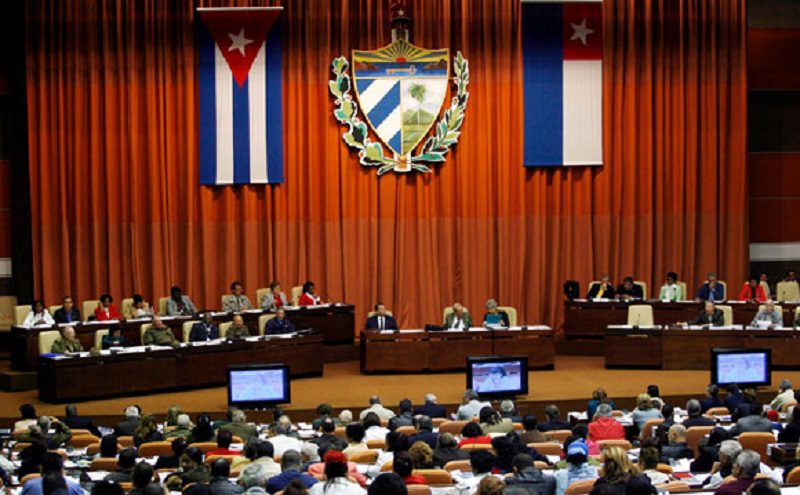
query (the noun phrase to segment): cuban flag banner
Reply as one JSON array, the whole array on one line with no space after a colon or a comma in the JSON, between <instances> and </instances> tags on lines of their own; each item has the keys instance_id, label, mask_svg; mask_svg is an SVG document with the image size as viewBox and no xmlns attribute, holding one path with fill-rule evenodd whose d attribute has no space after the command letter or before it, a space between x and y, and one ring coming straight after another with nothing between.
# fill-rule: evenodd
<instances>
[{"instance_id":1,"label":"cuban flag banner","mask_svg":"<svg viewBox=\"0 0 800 495\"><path fill-rule=\"evenodd\" d=\"M284 179L283 160L283 123L282 72L280 16L283 7L263 8L201 8L197 10L200 21L197 26L199 109L199 156L201 185L212 185L283 183Z\"/></svg>"},{"instance_id":2,"label":"cuban flag banner","mask_svg":"<svg viewBox=\"0 0 800 495\"><path fill-rule=\"evenodd\" d=\"M524 130L524 166L567 166L602 165L602 2L531 2L522 3L524 98L525 125Z\"/></svg>"}]
</instances>

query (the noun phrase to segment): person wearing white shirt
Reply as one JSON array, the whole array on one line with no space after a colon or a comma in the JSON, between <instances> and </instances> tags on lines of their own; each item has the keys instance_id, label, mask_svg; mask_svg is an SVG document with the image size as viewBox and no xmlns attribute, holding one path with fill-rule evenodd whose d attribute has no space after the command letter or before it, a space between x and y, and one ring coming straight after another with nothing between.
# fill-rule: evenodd
<instances>
[{"instance_id":1,"label":"person wearing white shirt","mask_svg":"<svg viewBox=\"0 0 800 495\"><path fill-rule=\"evenodd\" d=\"M675 272L668 272L666 278L665 284L661 286L659 297L660 300L674 302L683 300L684 296L682 292L682 287L677 284L678 274Z\"/></svg>"},{"instance_id":2,"label":"person wearing white shirt","mask_svg":"<svg viewBox=\"0 0 800 495\"><path fill-rule=\"evenodd\" d=\"M291 431L291 426L287 426L281 424L274 427L274 435L266 439L273 445L275 457L282 457L284 452L291 450L300 451L303 445L302 441L288 435Z\"/></svg>"},{"instance_id":3,"label":"person wearing white shirt","mask_svg":"<svg viewBox=\"0 0 800 495\"><path fill-rule=\"evenodd\" d=\"M470 420L474 417L479 415L481 409L485 407L491 407L491 404L487 402L481 402L478 400L479 396L474 390L469 389L464 392L462 403L457 412L457 420Z\"/></svg>"},{"instance_id":4,"label":"person wearing white shirt","mask_svg":"<svg viewBox=\"0 0 800 495\"><path fill-rule=\"evenodd\" d=\"M795 400L793 386L791 381L785 379L781 381L779 386L778 395L774 398L770 404L771 410L780 410L784 403Z\"/></svg>"},{"instance_id":5,"label":"person wearing white shirt","mask_svg":"<svg viewBox=\"0 0 800 495\"><path fill-rule=\"evenodd\" d=\"M455 490L458 495L471 495L475 494L478 486L482 479L492 475L490 471L494 468L495 456L486 450L474 450L470 452L470 464L472 472L472 476L458 480Z\"/></svg>"},{"instance_id":6,"label":"person wearing white shirt","mask_svg":"<svg viewBox=\"0 0 800 495\"><path fill-rule=\"evenodd\" d=\"M32 328L36 326L51 326L56 323L45 307L42 300L35 300L32 309L27 315L23 323L23 327L28 328Z\"/></svg>"},{"instance_id":7,"label":"person wearing white shirt","mask_svg":"<svg viewBox=\"0 0 800 495\"><path fill-rule=\"evenodd\" d=\"M367 414L373 412L378 415L381 420L388 420L395 417L395 413L392 411L382 406L380 398L377 396L372 396L369 400L370 407L366 409L362 410L359 416L359 420L363 421Z\"/></svg>"},{"instance_id":8,"label":"person wearing white shirt","mask_svg":"<svg viewBox=\"0 0 800 495\"><path fill-rule=\"evenodd\" d=\"M364 418L362 422L365 429L365 441L376 440L385 440L387 433L389 433L389 429L381 426L380 417L375 413L370 411Z\"/></svg>"},{"instance_id":9,"label":"person wearing white shirt","mask_svg":"<svg viewBox=\"0 0 800 495\"><path fill-rule=\"evenodd\" d=\"M347 475L349 467L347 463L347 458L343 453L334 451L328 451L324 457L325 466L324 468L325 480L319 482L312 486L308 493L311 495L366 495L367 491L357 483L348 480Z\"/></svg>"}]
</instances>

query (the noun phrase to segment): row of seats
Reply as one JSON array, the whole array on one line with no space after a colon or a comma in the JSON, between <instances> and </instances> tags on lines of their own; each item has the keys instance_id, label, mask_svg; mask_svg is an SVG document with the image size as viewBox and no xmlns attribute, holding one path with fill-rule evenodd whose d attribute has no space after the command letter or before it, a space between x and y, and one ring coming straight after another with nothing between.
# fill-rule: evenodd
<instances>
[{"instance_id":1,"label":"row of seats","mask_svg":"<svg viewBox=\"0 0 800 495\"><path fill-rule=\"evenodd\" d=\"M800 284L793 282L778 282L776 285L775 296L775 300L780 301L796 301L800 300ZM694 298L688 291L687 283L682 281L677 281L676 283L681 289L685 300L693 300ZM718 280L717 283L723 287L727 298L732 299L736 298L737 294L731 294L725 281ZM634 281L635 285L640 286L645 297L648 297L648 286L647 282L641 281ZM760 282L760 284L765 291L765 294L770 294L769 285L765 282ZM594 285L602 283L599 281L591 281L589 285L590 290ZM658 297L661 288L653 293L652 297Z\"/></svg>"},{"instance_id":2,"label":"row of seats","mask_svg":"<svg viewBox=\"0 0 800 495\"><path fill-rule=\"evenodd\" d=\"M628 325L649 326L654 326L653 308L651 305L643 304L641 305L632 305L628 307ZM731 306L727 305L715 305L715 307L723 312L724 318L724 326L732 326L734 323L733 310ZM800 318L800 307L795 308L795 320ZM775 309L782 313L784 308L776 304ZM759 305L759 311L764 310L764 305Z\"/></svg>"}]
</instances>

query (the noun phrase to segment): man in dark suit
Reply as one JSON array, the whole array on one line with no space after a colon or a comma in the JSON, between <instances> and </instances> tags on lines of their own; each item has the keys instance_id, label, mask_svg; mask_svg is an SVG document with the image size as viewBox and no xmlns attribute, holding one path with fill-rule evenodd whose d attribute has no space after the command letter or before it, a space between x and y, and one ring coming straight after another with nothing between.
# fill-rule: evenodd
<instances>
[{"instance_id":1,"label":"man in dark suit","mask_svg":"<svg viewBox=\"0 0 800 495\"><path fill-rule=\"evenodd\" d=\"M710 384L707 388L706 397L700 401L702 413L704 413L710 409L716 407L723 407L724 405L723 401L718 397L719 391L719 387L715 384Z\"/></svg>"},{"instance_id":2,"label":"man in dark suit","mask_svg":"<svg viewBox=\"0 0 800 495\"><path fill-rule=\"evenodd\" d=\"M436 395L429 393L425 395L425 404L416 408L414 411L414 415L423 415L432 418L445 418L447 415L447 411L446 407L438 404Z\"/></svg>"},{"instance_id":3,"label":"man in dark suit","mask_svg":"<svg viewBox=\"0 0 800 495\"><path fill-rule=\"evenodd\" d=\"M291 321L286 318L286 313L285 308L281 307L276 309L276 316L268 321L265 331L265 335L273 335L288 334L294 332L295 328Z\"/></svg>"},{"instance_id":4,"label":"man in dark suit","mask_svg":"<svg viewBox=\"0 0 800 495\"><path fill-rule=\"evenodd\" d=\"M415 442L420 441L427 443L432 449L436 449L439 435L433 432L433 424L431 418L423 415L416 418L417 433L413 435L409 438L409 445L413 445Z\"/></svg>"},{"instance_id":5,"label":"man in dark suit","mask_svg":"<svg viewBox=\"0 0 800 495\"><path fill-rule=\"evenodd\" d=\"M191 329L189 339L190 342L202 342L219 339L219 330L217 326L212 323L212 317L211 313L205 313L203 316L203 321L194 324Z\"/></svg>"},{"instance_id":6,"label":"man in dark suit","mask_svg":"<svg viewBox=\"0 0 800 495\"><path fill-rule=\"evenodd\" d=\"M634 283L634 278L629 276L624 278L622 283L617 288L615 298L623 300L640 300L644 299L642 287Z\"/></svg>"},{"instance_id":7,"label":"man in dark suit","mask_svg":"<svg viewBox=\"0 0 800 495\"><path fill-rule=\"evenodd\" d=\"M613 299L615 295L614 287L608 274L603 274L599 283L592 284L587 295L587 299L594 299L598 298L607 299Z\"/></svg>"},{"instance_id":8,"label":"man in dark suit","mask_svg":"<svg viewBox=\"0 0 800 495\"><path fill-rule=\"evenodd\" d=\"M694 451L688 446L687 439L687 434L686 427L680 424L673 424L670 428L668 434L668 444L662 448L662 462L665 463L681 459L694 459Z\"/></svg>"},{"instance_id":9,"label":"man in dark suit","mask_svg":"<svg viewBox=\"0 0 800 495\"><path fill-rule=\"evenodd\" d=\"M707 301L703 310L694 321L689 322L689 325L699 325L722 326L724 325L724 313L720 310L716 308L714 303L710 301Z\"/></svg>"},{"instance_id":10,"label":"man in dark suit","mask_svg":"<svg viewBox=\"0 0 800 495\"><path fill-rule=\"evenodd\" d=\"M728 432L734 437L746 432L772 432L773 427L771 421L763 416L763 405L756 403L750 405L750 414L739 419L733 427Z\"/></svg>"},{"instance_id":11,"label":"man in dark suit","mask_svg":"<svg viewBox=\"0 0 800 495\"><path fill-rule=\"evenodd\" d=\"M700 426L713 426L716 424L714 419L702 415L702 407L700 401L692 399L687 402L686 407L688 418L684 420L683 425L687 429L691 427Z\"/></svg>"},{"instance_id":12,"label":"man in dark suit","mask_svg":"<svg viewBox=\"0 0 800 495\"><path fill-rule=\"evenodd\" d=\"M130 406L125 409L125 419L117 424L114 429L114 433L117 437L124 436L134 436L139 424L139 410L137 406Z\"/></svg>"},{"instance_id":13,"label":"man in dark suit","mask_svg":"<svg viewBox=\"0 0 800 495\"><path fill-rule=\"evenodd\" d=\"M559 408L555 405L547 405L544 411L548 421L538 424L537 429L541 432L560 430L570 430L572 426L568 423L560 420L560 413Z\"/></svg>"},{"instance_id":14,"label":"man in dark suit","mask_svg":"<svg viewBox=\"0 0 800 495\"><path fill-rule=\"evenodd\" d=\"M324 446L333 446L335 450L344 450L348 445L346 440L335 435L336 423L330 418L325 418L322 422L320 428L322 435L309 441L315 444L321 448Z\"/></svg>"},{"instance_id":15,"label":"man in dark suit","mask_svg":"<svg viewBox=\"0 0 800 495\"><path fill-rule=\"evenodd\" d=\"M383 330L399 330L397 323L393 316L389 315L384 304L378 303L375 307L375 314L366 320L366 330L374 330L378 331Z\"/></svg>"},{"instance_id":16,"label":"man in dark suit","mask_svg":"<svg viewBox=\"0 0 800 495\"><path fill-rule=\"evenodd\" d=\"M74 302L70 296L65 296L63 299L63 303L62 307L56 310L53 317L56 323L77 323L81 321L81 316L79 311L74 306Z\"/></svg>"},{"instance_id":17,"label":"man in dark suit","mask_svg":"<svg viewBox=\"0 0 800 495\"><path fill-rule=\"evenodd\" d=\"M65 411L66 417L61 421L72 429L86 429L93 435L97 437L102 437L102 435L98 428L93 423L91 418L78 415L76 406L72 405L65 406Z\"/></svg>"}]
</instances>

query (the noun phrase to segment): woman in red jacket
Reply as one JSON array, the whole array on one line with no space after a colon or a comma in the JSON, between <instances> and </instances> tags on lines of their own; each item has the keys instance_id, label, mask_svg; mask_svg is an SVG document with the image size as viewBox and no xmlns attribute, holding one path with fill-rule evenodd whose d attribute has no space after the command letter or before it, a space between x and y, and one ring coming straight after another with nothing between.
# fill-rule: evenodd
<instances>
[{"instance_id":1,"label":"woman in red jacket","mask_svg":"<svg viewBox=\"0 0 800 495\"><path fill-rule=\"evenodd\" d=\"M739 300L754 303L761 303L767 300L763 288L761 286L757 277L751 276L748 282L745 283L740 294Z\"/></svg>"},{"instance_id":2,"label":"woman in red jacket","mask_svg":"<svg viewBox=\"0 0 800 495\"><path fill-rule=\"evenodd\" d=\"M299 306L308 306L324 304L323 303L322 299L316 295L314 282L308 281L303 284L303 293L299 300Z\"/></svg>"},{"instance_id":3,"label":"woman in red jacket","mask_svg":"<svg viewBox=\"0 0 800 495\"><path fill-rule=\"evenodd\" d=\"M117 320L121 320L122 316L118 308L113 303L113 298L108 294L104 294L100 296L99 303L94 313L96 320L100 321Z\"/></svg>"}]
</instances>

